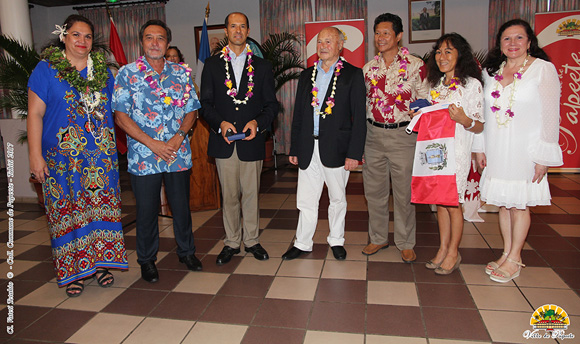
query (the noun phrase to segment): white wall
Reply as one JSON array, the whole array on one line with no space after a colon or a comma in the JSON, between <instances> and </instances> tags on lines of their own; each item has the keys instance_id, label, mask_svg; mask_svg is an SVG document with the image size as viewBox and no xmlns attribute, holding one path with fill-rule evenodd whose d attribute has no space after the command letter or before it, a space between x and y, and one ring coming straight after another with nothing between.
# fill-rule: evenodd
<instances>
[{"instance_id":1,"label":"white wall","mask_svg":"<svg viewBox=\"0 0 580 344\"><path fill-rule=\"evenodd\" d=\"M35 5L30 11L30 15L32 26L32 30L34 45L37 51L38 51L52 39L57 36L51 34L55 29L55 24L61 25L70 14L77 14L79 13L71 8L74 6L50 7L45 7L38 5Z\"/></svg>"},{"instance_id":2,"label":"white wall","mask_svg":"<svg viewBox=\"0 0 580 344\"><path fill-rule=\"evenodd\" d=\"M464 36L470 43L475 51L488 48L488 14L489 0L445 0L445 32L457 32ZM170 0L166 5L166 16L167 22L173 33L173 45L179 46L185 56L186 62L194 65L196 58L194 32L194 27L202 25L207 1L177 0ZM411 52L422 55L431 49L432 43L426 43L408 44L408 0L368 0L368 57L375 55L373 39L374 34L372 30L374 18L384 12L390 12L398 15L403 19L404 31L403 44L409 48ZM222 24L227 14L234 11L245 12L249 19L251 28L250 37L260 40L259 0L210 0L211 9L208 25ZM35 45L38 49L46 43L53 37L50 33L54 30L54 24L61 24L68 15L75 13L71 6L55 7L46 7L35 5L31 12L31 20Z\"/></svg>"}]
</instances>

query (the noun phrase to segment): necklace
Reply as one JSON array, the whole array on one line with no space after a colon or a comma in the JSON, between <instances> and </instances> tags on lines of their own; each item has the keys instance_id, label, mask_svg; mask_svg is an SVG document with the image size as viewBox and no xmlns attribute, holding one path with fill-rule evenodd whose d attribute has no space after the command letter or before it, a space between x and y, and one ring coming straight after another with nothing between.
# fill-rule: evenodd
<instances>
[{"instance_id":1,"label":"necklace","mask_svg":"<svg viewBox=\"0 0 580 344\"><path fill-rule=\"evenodd\" d=\"M248 78L248 91L246 92L246 96L244 100L240 100L236 98L237 94L236 88L233 88L233 84L229 72L229 62L231 61L230 52L229 46L226 46L222 49L220 57L224 59L225 63L225 68L226 78L224 83L228 88L227 94L232 98L235 104L247 104L247 102L253 95L253 91L254 85L253 80L254 72L254 68L252 65L252 58L253 54L248 44L246 44L246 50L248 58L247 74Z\"/></svg>"},{"instance_id":2,"label":"necklace","mask_svg":"<svg viewBox=\"0 0 580 344\"><path fill-rule=\"evenodd\" d=\"M102 113L96 110L100 104L101 98L100 90L106 87L108 76L107 68L104 55L98 52L92 52L88 55L87 62L87 78L83 78L75 67L72 66L70 62L66 57L66 53L60 49L54 46L45 49L41 55L41 57L49 62L51 66L58 71L58 77L66 81L77 90L82 106L86 113L91 115L97 120L101 121L105 118Z\"/></svg>"},{"instance_id":3,"label":"necklace","mask_svg":"<svg viewBox=\"0 0 580 344\"><path fill-rule=\"evenodd\" d=\"M101 104L102 96L100 90L106 87L108 76L107 67L104 54L97 52L91 52L87 58L87 77L83 78L75 67L71 65L70 61L66 58L66 53L57 47L53 46L45 49L40 56L49 62L50 66L58 71L57 75L59 79L63 79L69 83L69 85L76 89L79 96L79 102L82 108L87 115L87 121L85 127L91 134L95 140L101 140L103 135L103 127L104 114L97 110Z\"/></svg>"},{"instance_id":4,"label":"necklace","mask_svg":"<svg viewBox=\"0 0 580 344\"><path fill-rule=\"evenodd\" d=\"M513 104L515 96L516 86L516 82L521 79L525 67L528 62L529 55L526 55L523 64L516 73L513 74L513 79L511 92L508 101L508 105L504 115L504 120L501 119L500 114L501 107L499 105L499 98L501 97L500 88L500 81L503 80L503 71L507 61L503 61L498 71L494 77L496 82L494 90L490 95L494 98L494 102L491 108L492 112L496 114L496 121L500 129L502 126L507 127L509 123L515 115L512 109Z\"/></svg>"},{"instance_id":5,"label":"necklace","mask_svg":"<svg viewBox=\"0 0 580 344\"><path fill-rule=\"evenodd\" d=\"M187 82L182 96L181 98L173 98L167 94L167 88L162 89L157 81L153 76L157 73L152 69L148 69L144 61L144 57L142 56L136 60L136 65L139 71L145 73L145 80L149 85L150 88L154 90L157 96L161 99L164 104L169 105L180 107L186 105L187 101L190 97L190 92L192 88L189 82ZM191 68L184 64L185 71L189 81L191 78Z\"/></svg>"},{"instance_id":6,"label":"necklace","mask_svg":"<svg viewBox=\"0 0 580 344\"><path fill-rule=\"evenodd\" d=\"M444 74L435 88L435 89L431 90L430 93L433 100L434 100L440 96L442 92L446 93L442 96L446 98L448 97L449 91L453 91L457 90L457 83L459 82L459 78L455 77L455 76L451 78L449 86L444 84L445 76Z\"/></svg>"},{"instance_id":7,"label":"necklace","mask_svg":"<svg viewBox=\"0 0 580 344\"><path fill-rule=\"evenodd\" d=\"M311 92L312 96L312 100L311 105L315 110L315 114L324 118L328 115L332 115L332 109L335 104L335 95L337 79L340 74L340 71L343 67L343 61L345 61L344 57L340 57L335 67L333 82L330 96L326 102L327 108L322 112L316 109L320 103L318 97L318 89L316 85L316 78L317 66L320 61L321 60L315 61L311 79L312 83L312 90Z\"/></svg>"},{"instance_id":8,"label":"necklace","mask_svg":"<svg viewBox=\"0 0 580 344\"><path fill-rule=\"evenodd\" d=\"M375 102L380 113L383 118L387 122L388 117L394 113L394 105L399 105L403 102L401 94L403 93L403 83L406 79L407 73L407 67L408 61L404 56L409 54L407 47L401 47L400 52L401 56L399 60L399 64L398 75L399 79L395 93L395 99L394 104L389 105L386 99L378 94L378 82L377 71L379 70L381 55L380 53L374 57L377 64L376 66L371 67L371 98Z\"/></svg>"}]
</instances>

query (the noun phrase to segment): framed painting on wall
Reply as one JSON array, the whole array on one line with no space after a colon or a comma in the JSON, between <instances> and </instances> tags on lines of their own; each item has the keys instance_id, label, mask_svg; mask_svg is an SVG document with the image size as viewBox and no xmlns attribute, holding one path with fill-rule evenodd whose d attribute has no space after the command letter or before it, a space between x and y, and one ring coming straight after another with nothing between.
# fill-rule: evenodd
<instances>
[{"instance_id":1,"label":"framed painting on wall","mask_svg":"<svg viewBox=\"0 0 580 344\"><path fill-rule=\"evenodd\" d=\"M444 34L444 0L434 0L430 1L416 0L408 0L409 10L409 43L418 43L433 42L437 40L440 36Z\"/></svg>"},{"instance_id":2,"label":"framed painting on wall","mask_svg":"<svg viewBox=\"0 0 580 344\"><path fill-rule=\"evenodd\" d=\"M222 39L226 38L225 30L225 24L220 24L218 25L207 25L208 36L210 48L210 54L219 43ZM195 26L194 29L195 38L196 56L196 60L199 56L199 48L201 37L202 30L203 26Z\"/></svg>"}]
</instances>

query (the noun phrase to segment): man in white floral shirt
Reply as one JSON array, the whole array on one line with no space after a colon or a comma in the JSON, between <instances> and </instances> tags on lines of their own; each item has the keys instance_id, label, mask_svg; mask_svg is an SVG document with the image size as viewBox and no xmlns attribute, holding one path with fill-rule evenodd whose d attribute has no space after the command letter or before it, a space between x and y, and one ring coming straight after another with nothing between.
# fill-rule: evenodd
<instances>
[{"instance_id":1,"label":"man in white floral shirt","mask_svg":"<svg viewBox=\"0 0 580 344\"><path fill-rule=\"evenodd\" d=\"M405 129L411 119L408 114L410 103L417 99L427 98L429 89L426 79L426 70L422 60L409 54L406 48L398 48L403 35L403 28L401 18L395 14L385 13L377 17L374 24L375 44L379 54L363 67L367 92L367 133L365 147L365 162L363 166L363 176L365 195L368 203L370 244L363 249L363 254L371 255L389 246L388 239L389 208L388 203L391 184L393 189L394 207L394 242L401 253L402 261L409 263L417 259L414 251L416 226L415 207L410 203L412 170L416 139L416 134L406 134Z\"/></svg>"}]
</instances>

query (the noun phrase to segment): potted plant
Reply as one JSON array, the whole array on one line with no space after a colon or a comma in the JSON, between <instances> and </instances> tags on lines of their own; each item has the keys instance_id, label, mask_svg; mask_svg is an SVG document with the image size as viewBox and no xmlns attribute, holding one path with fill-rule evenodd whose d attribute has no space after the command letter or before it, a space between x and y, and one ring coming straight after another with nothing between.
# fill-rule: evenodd
<instances>
[{"instance_id":1,"label":"potted plant","mask_svg":"<svg viewBox=\"0 0 580 344\"><path fill-rule=\"evenodd\" d=\"M11 111L13 119L3 119L2 132L5 142L15 144L14 140L21 144L25 144L27 139L24 120L26 119L28 102L27 87L28 78L41 58L32 46L0 34L0 49L6 53L0 55L0 89L4 90L0 98L0 107ZM20 200L34 199L34 194L28 185L35 180L27 178L29 170L26 145L14 145L16 156L14 168L15 197ZM34 184L39 204L43 205L42 184Z\"/></svg>"}]
</instances>

